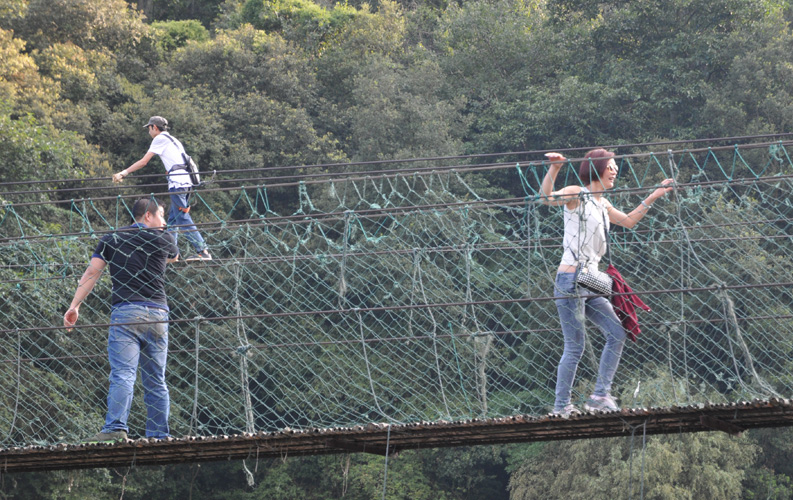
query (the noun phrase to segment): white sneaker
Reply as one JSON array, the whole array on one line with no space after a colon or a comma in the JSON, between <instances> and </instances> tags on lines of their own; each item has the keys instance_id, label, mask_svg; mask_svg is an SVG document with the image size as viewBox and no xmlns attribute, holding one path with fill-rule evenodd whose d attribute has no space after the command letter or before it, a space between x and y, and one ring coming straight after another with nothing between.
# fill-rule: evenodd
<instances>
[{"instance_id":1,"label":"white sneaker","mask_svg":"<svg viewBox=\"0 0 793 500\"><path fill-rule=\"evenodd\" d=\"M200 261L211 261L212 257L207 249L204 250L189 257L185 259L185 262Z\"/></svg>"},{"instance_id":2,"label":"white sneaker","mask_svg":"<svg viewBox=\"0 0 793 500\"><path fill-rule=\"evenodd\" d=\"M585 403L584 408L588 411L619 411L620 407L616 403L612 396L609 394L605 396L598 396L593 394Z\"/></svg>"},{"instance_id":3,"label":"white sneaker","mask_svg":"<svg viewBox=\"0 0 793 500\"><path fill-rule=\"evenodd\" d=\"M563 418L567 418L571 416L577 416L582 414L582 412L572 404L567 404L564 408L560 409L555 408L550 414L554 416L558 416Z\"/></svg>"}]
</instances>

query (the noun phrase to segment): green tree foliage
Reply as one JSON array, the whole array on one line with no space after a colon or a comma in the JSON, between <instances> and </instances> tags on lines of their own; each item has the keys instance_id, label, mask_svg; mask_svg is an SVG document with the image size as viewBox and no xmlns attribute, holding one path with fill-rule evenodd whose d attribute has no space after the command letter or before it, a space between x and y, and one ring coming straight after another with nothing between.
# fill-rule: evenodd
<instances>
[{"instance_id":1,"label":"green tree foliage","mask_svg":"<svg viewBox=\"0 0 793 500\"><path fill-rule=\"evenodd\" d=\"M602 500L639 495L643 475L644 498L667 499L687 499L706 498L723 499L740 498L746 471L752 464L759 449L749 438L736 439L725 434L689 434L676 436L647 438L646 448L642 449L641 438L622 438L552 442L532 446L531 453L526 453L517 445L513 456L518 457L517 463L511 464L514 471L510 479L510 499L517 500L540 498L593 499Z\"/></svg>"},{"instance_id":2,"label":"green tree foliage","mask_svg":"<svg viewBox=\"0 0 793 500\"><path fill-rule=\"evenodd\" d=\"M337 33L351 20L355 18L359 11L345 4L335 4L331 10L309 0L247 0L240 10L240 21L254 26L255 28L269 32L279 32L287 39L291 40L308 48L316 48L330 39Z\"/></svg>"},{"instance_id":3,"label":"green tree foliage","mask_svg":"<svg viewBox=\"0 0 793 500\"><path fill-rule=\"evenodd\" d=\"M125 0L29 0L24 16L19 18L9 26L19 38L24 39L28 50L45 50L49 47L57 44L66 45L73 44L85 51L97 51L111 54L115 62L115 71L134 80L139 79L141 72L145 72L149 65L156 64L158 51L152 49L152 42L148 35L148 27L144 24L140 13L129 7ZM105 97L102 101L112 99L112 93Z\"/></svg>"},{"instance_id":4,"label":"green tree foliage","mask_svg":"<svg viewBox=\"0 0 793 500\"><path fill-rule=\"evenodd\" d=\"M73 43L84 49L103 47L112 50L118 50L139 43L145 32L139 12L129 8L125 0L30 0L24 18L14 27L17 34L28 42L31 48L43 48L56 43Z\"/></svg>"},{"instance_id":5,"label":"green tree foliage","mask_svg":"<svg viewBox=\"0 0 793 500\"><path fill-rule=\"evenodd\" d=\"M5 29L9 29L15 22L24 17L27 6L27 0L2 0L0 3L0 28Z\"/></svg>"},{"instance_id":6,"label":"green tree foliage","mask_svg":"<svg viewBox=\"0 0 793 500\"><path fill-rule=\"evenodd\" d=\"M704 1L666 2L626 3L603 14L601 22L591 31L589 61L582 61L599 80L610 81L626 89L636 98L629 100L630 114L659 114L665 117L664 129L655 128L655 123L643 123L644 132L660 136L682 137L707 133L708 116L701 112L709 96L720 93L735 58L766 43L786 29L779 9L769 10L769 1L732 1L716 3Z\"/></svg>"},{"instance_id":7,"label":"green tree foliage","mask_svg":"<svg viewBox=\"0 0 793 500\"><path fill-rule=\"evenodd\" d=\"M332 45L323 50L316 62L323 107L319 114L334 137L346 138L344 145L348 156L358 160L450 155L462 150L461 140L467 128L467 120L462 114L465 98L461 96L447 97L443 92L445 78L439 66L423 48L405 46L406 19L398 5L392 2L382 2L377 13L362 12L345 26Z\"/></svg>"},{"instance_id":8,"label":"green tree foliage","mask_svg":"<svg viewBox=\"0 0 793 500\"><path fill-rule=\"evenodd\" d=\"M446 101L439 97L443 78L436 63L429 61L407 67L381 61L373 61L353 82L353 105L350 109L351 133L351 146L356 153L355 160L367 160L452 155L461 150L461 138L465 122L460 112L463 100Z\"/></svg>"},{"instance_id":9,"label":"green tree foliage","mask_svg":"<svg viewBox=\"0 0 793 500\"><path fill-rule=\"evenodd\" d=\"M204 42L210 40L209 32L200 22L193 20L185 21L169 21L155 22L151 24L152 35L156 42L157 46L166 52L170 52L187 44L188 41Z\"/></svg>"},{"instance_id":10,"label":"green tree foliage","mask_svg":"<svg viewBox=\"0 0 793 500\"><path fill-rule=\"evenodd\" d=\"M40 73L50 78L60 85L60 98L71 101L74 103L82 101L95 101L99 96L101 82L97 72L102 71L114 71L111 58L107 53L93 50L85 50L76 45L69 43L56 43L33 53Z\"/></svg>"},{"instance_id":11,"label":"green tree foliage","mask_svg":"<svg viewBox=\"0 0 793 500\"><path fill-rule=\"evenodd\" d=\"M224 0L130 0L145 16L148 20L155 21L180 21L195 20L200 22L204 26L209 28L217 16L222 12Z\"/></svg>"},{"instance_id":12,"label":"green tree foliage","mask_svg":"<svg viewBox=\"0 0 793 500\"><path fill-rule=\"evenodd\" d=\"M756 466L747 471L747 476L745 482L744 498L755 500L763 498L780 500L793 498L793 464L789 459L790 451L793 447L793 434L790 429L765 429L752 431L751 434L763 451L758 456Z\"/></svg>"},{"instance_id":13,"label":"green tree foliage","mask_svg":"<svg viewBox=\"0 0 793 500\"><path fill-rule=\"evenodd\" d=\"M343 108L351 103L353 81L363 68L376 59L389 59L397 62L404 53L403 38L405 31L405 20L396 4L390 2L384 4L378 13L363 11L349 23L334 41L332 45L322 50L316 63L317 76L322 86L322 94L332 103Z\"/></svg>"},{"instance_id":14,"label":"green tree foliage","mask_svg":"<svg viewBox=\"0 0 793 500\"><path fill-rule=\"evenodd\" d=\"M11 113L17 116L21 114L34 114L41 118L46 118L58 91L57 85L40 73L33 58L24 53L25 41L13 37L13 31L0 29L0 84L0 101L3 113Z\"/></svg>"},{"instance_id":15,"label":"green tree foliage","mask_svg":"<svg viewBox=\"0 0 793 500\"><path fill-rule=\"evenodd\" d=\"M203 170L235 170L223 178L252 185L269 176L307 172L303 165L508 151L789 131L793 122L793 39L788 2L765 0L521 0L333 2L301 0L0 0L0 195L5 203L79 199L82 178L105 177L143 156L151 140L141 127L150 115L164 115ZM535 444L511 448L506 469L501 448L414 451L389 460L387 498L502 498L508 473L511 498L620 498L639 487L640 442L623 439ZM95 471L26 475L0 486L0 495L21 498L145 498L380 498L383 490L383 457L354 455L262 462L250 488L240 463L124 471ZM737 439L718 434L650 438L644 454L646 498L791 498L793 492L789 433L762 432ZM344 301L363 306L407 302L425 281L431 299L447 298L452 286L432 271L397 290L393 283L427 259L452 273L460 255L446 258L421 255L393 259L365 284L333 278L335 261L320 269L298 265L273 268L271 293L249 297L271 311L290 300L303 309ZM407 239L465 248L459 228L496 242L502 232L535 231L527 227L483 229L461 213L443 220L429 214L398 228L380 220L359 220L344 243L338 226L317 238L310 234L256 234L247 242L218 239L228 255L245 255L248 244L294 249L325 245L331 253L347 243L363 253L391 231ZM245 217L310 211L355 209L372 199L327 183L298 193L298 187L256 188L240 194L201 193L203 206ZM37 248L44 262L10 262L1 252L0 292L6 317L23 324L41 304L64 304L72 290L37 283L11 287L13 280L34 278L38 264L85 257L85 241ZM726 236L717 226L740 210L759 220L790 210L777 205L787 194L775 192L764 198L751 188L732 187L712 198L686 191L680 209L701 214L704 223L690 229L693 241ZM735 272L748 284L752 275L788 274L786 247L760 243L753 226L737 231L746 238L718 261L696 270L699 280L728 281ZM443 188L463 196L466 183L493 199L528 195L513 172L451 178L436 191L416 179L405 199L385 182L371 186L384 203L447 202ZM495 257L472 259L469 279L482 300L503 296L520 277ZM47 207L24 215L30 226L2 225L3 237L73 231L74 212ZM736 332L719 324L693 333L708 348L687 360L688 368L700 374L724 359L728 342L737 342ZM276 395L322 394L333 409L334 389L314 374L280 389L271 378L279 374L278 360L272 360L267 373L252 376ZM74 336L55 346L54 339L42 335L9 344L1 359L53 349L88 349L90 338ZM53 393L29 390L36 376L62 391L65 379L45 366L36 366L18 387L34 408L45 409ZM490 406L520 411L514 400L533 401L547 397L547 387L523 389L517 396L506 386L490 386ZM712 384L727 393L755 385L747 359L740 359L732 372L713 376ZM161 164L157 161L125 182L144 193L165 187ZM552 365L557 345L535 336L523 342L522 358ZM410 393L384 377L378 383L391 384L388 405L415 404L429 418L437 418L438 407L413 401ZM236 289L233 278L223 277L201 283L218 291L207 310L222 310ZM503 309L529 327L555 319L552 305L547 309ZM665 280L664 265L681 255L659 257L639 252L621 257L629 263L642 258ZM459 348L471 358L501 349L482 335ZM743 331L746 343L761 342L777 323L769 319ZM309 298L290 297L275 285L293 272ZM732 305L740 314L770 292L756 289L752 295L732 294ZM752 359L788 377L791 356ZM472 362L471 394L487 385L487 366ZM323 340L328 324L304 318L297 329ZM235 382L214 386L208 408L239 389ZM0 418L12 419L17 393L6 391L1 397ZM436 318L417 313L404 328L431 331ZM522 367L500 359L496 370L522 381ZM428 385L451 375L442 369L414 376ZM38 410L18 413L31 426L47 424ZM271 408L273 422L290 411L284 397ZM364 320L373 334L387 331L377 317ZM14 365L5 363L0 380L18 380ZM650 390L675 393L672 382L655 382ZM503 325L473 325L465 333L503 329ZM17 209L0 205L0 219L11 220ZM37 180L76 179L38 189ZM211 210L195 210L196 221L212 221ZM236 333L228 329L214 333L233 345ZM263 329L250 335L253 342L277 334ZM709 172L690 169L684 173L705 182ZM660 381L664 369L647 363L647 370ZM333 325L355 332L359 323L339 321ZM104 318L102 310L85 308L86 318ZM782 307L766 314L784 319L791 312ZM99 420L97 408L85 408L85 419ZM698 298L688 298L682 305L696 311ZM179 314L194 313L191 305L178 305ZM360 367L344 366L340 372L361 373ZM376 260L363 258L356 263L364 269ZM185 280L178 287L190 291L196 284ZM306 353L321 359L332 351ZM673 306L659 299L654 309Z\"/></svg>"},{"instance_id":16,"label":"green tree foliage","mask_svg":"<svg viewBox=\"0 0 793 500\"><path fill-rule=\"evenodd\" d=\"M476 150L503 151L542 148L552 136L555 145L618 143L668 137L675 138L725 134L723 124L732 130L750 125L741 120L744 99L734 100L734 88L741 80L729 74L757 58L746 54L779 46L779 40L789 40L781 9L769 2L724 2L717 5L706 0L702 2L548 2L548 7L507 1L497 5L491 2L471 2L459 8L449 7L439 26L440 50L445 51L451 91L469 95L476 112L472 138ZM769 112L752 115L753 127L764 131L769 125L761 123L775 115ZM762 86L777 86L773 79L763 80Z\"/></svg>"},{"instance_id":17,"label":"green tree foliage","mask_svg":"<svg viewBox=\"0 0 793 500\"><path fill-rule=\"evenodd\" d=\"M791 129L791 110L793 110L793 98L790 91L791 73L791 39L779 29L780 21L757 35L770 37L746 52L736 55L725 78L724 90L723 94L710 94L702 113L708 117L708 133L719 133L723 130L729 133L748 133L771 131L786 131ZM762 24L772 24L766 21Z\"/></svg>"},{"instance_id":18,"label":"green tree foliage","mask_svg":"<svg viewBox=\"0 0 793 500\"><path fill-rule=\"evenodd\" d=\"M235 30L221 32L212 41L190 44L177 51L169 65L170 74L166 75L165 83L182 88L205 89L205 98L217 94L235 97L253 93L261 94L295 106L309 105L311 93L314 89L314 78L304 55L277 34L269 34L245 26Z\"/></svg>"},{"instance_id":19,"label":"green tree foliage","mask_svg":"<svg viewBox=\"0 0 793 500\"><path fill-rule=\"evenodd\" d=\"M0 171L0 183L20 183L2 186L4 191L28 191L30 186L18 181L41 179L44 171L49 179L69 178L73 179L99 174L101 170L98 154L95 147L88 144L76 134L40 124L31 116L14 120L6 114L0 114L0 136L4 137L0 144L0 155L3 159L3 167ZM50 201L53 193L57 199L57 191L53 192L39 191L38 194L23 195L14 195L15 202L21 196L23 200Z\"/></svg>"},{"instance_id":20,"label":"green tree foliage","mask_svg":"<svg viewBox=\"0 0 793 500\"><path fill-rule=\"evenodd\" d=\"M439 61L446 75L446 91L451 96L467 98L467 113L473 121L465 139L471 142L470 149L478 152L529 149L549 136L533 137L528 142L523 127L532 126L543 119L533 113L540 107L556 104L556 99L546 99L549 94L558 92L555 78L564 73L564 61L569 60L569 41L575 38L573 33L563 36L544 26L542 12L537 3L508 0L500 0L495 2L481 1L467 2L459 6L451 4L438 23L436 51L440 52ZM558 102L558 110L563 110L570 118L554 117L571 120L576 115L564 107L565 102ZM523 111L518 115L507 114L509 109ZM525 109L534 102L538 104L530 111Z\"/></svg>"},{"instance_id":21,"label":"green tree foliage","mask_svg":"<svg viewBox=\"0 0 793 500\"><path fill-rule=\"evenodd\" d=\"M336 499L365 500L382 497L384 489L385 457L366 454L343 454L330 456L286 457L274 460L223 462L143 468L55 472L22 475L6 492L16 499L41 499L116 498L122 496L131 500L192 498L202 500L280 500L286 498L313 500ZM494 466L502 463L501 448L480 447L470 448L410 451L389 457L385 493L387 499L464 500L486 498L493 500L506 500L507 494L503 476L493 474ZM247 481L253 479L252 487Z\"/></svg>"}]
</instances>

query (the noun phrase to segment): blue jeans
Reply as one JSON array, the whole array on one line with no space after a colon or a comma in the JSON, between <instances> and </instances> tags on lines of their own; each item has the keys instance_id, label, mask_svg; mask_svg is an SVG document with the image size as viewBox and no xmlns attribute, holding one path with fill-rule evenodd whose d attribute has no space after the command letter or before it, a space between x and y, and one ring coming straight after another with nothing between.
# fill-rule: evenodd
<instances>
[{"instance_id":1,"label":"blue jeans","mask_svg":"<svg viewBox=\"0 0 793 500\"><path fill-rule=\"evenodd\" d=\"M174 241L178 241L178 234L182 232L194 248L196 252L201 252L208 247L195 225L189 213L184 210L189 209L188 197L189 188L169 188L171 202L167 224L170 231L173 231Z\"/></svg>"},{"instance_id":2,"label":"blue jeans","mask_svg":"<svg viewBox=\"0 0 793 500\"><path fill-rule=\"evenodd\" d=\"M594 293L582 287L577 287L575 281L576 273L558 273L556 277L555 290L555 301L559 315L564 339L564 349L558 368L554 408L560 410L570 403L572 387L579 362L583 355L586 339L584 319L588 318L605 334L606 342L600 360L598 375L593 394L603 396L609 394L626 338L626 333L614 311L611 303L606 297L591 297Z\"/></svg>"},{"instance_id":3,"label":"blue jeans","mask_svg":"<svg viewBox=\"0 0 793 500\"><path fill-rule=\"evenodd\" d=\"M169 393L165 381L165 372L168 344L168 314L166 310L131 303L121 305L113 309L111 316L111 325L109 330L108 353L111 370L109 378L110 383L107 402L108 410L102 432L128 431L127 422L131 406L133 391L138 365L141 369L141 376L144 392L144 402L147 408L146 437L163 438L170 436L168 421L170 408ZM127 324L148 321L162 321L158 323L142 324Z\"/></svg>"}]
</instances>

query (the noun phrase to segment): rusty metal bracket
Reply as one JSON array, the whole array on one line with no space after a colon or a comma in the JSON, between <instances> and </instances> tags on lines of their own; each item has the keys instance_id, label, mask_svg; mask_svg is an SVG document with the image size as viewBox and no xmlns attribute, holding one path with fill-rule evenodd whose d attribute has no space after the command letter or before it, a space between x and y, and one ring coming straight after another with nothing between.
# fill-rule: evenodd
<instances>
[{"instance_id":1,"label":"rusty metal bracket","mask_svg":"<svg viewBox=\"0 0 793 500\"><path fill-rule=\"evenodd\" d=\"M700 415L700 424L709 429L722 431L733 436L739 436L745 429L729 422L705 415Z\"/></svg>"}]
</instances>

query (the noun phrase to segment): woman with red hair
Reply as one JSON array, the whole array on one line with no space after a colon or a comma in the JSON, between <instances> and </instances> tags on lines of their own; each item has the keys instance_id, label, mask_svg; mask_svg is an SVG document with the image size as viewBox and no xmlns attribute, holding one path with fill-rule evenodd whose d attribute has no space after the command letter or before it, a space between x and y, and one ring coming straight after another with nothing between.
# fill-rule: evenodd
<instances>
[{"instance_id":1,"label":"woman with red hair","mask_svg":"<svg viewBox=\"0 0 793 500\"><path fill-rule=\"evenodd\" d=\"M649 210L653 203L671 190L672 179L667 179L635 208L627 214L615 208L603 195L614 186L618 171L613 153L604 149L595 149L587 152L579 167L579 177L583 185L570 185L553 192L556 177L567 159L559 153L547 153L550 165L541 185L542 203L552 206L564 206L564 219L563 256L557 272L555 284L555 299L564 338L564 350L558 366L555 400L553 414L567 417L581 412L571 402L571 390L579 362L583 354L586 338L584 319L588 318L604 333L606 340L601 356L594 390L584 406L587 411L615 411L620 409L610 393L613 379L617 369L626 337L626 333L609 300L576 284L577 273L597 270L599 261L607 249L606 242L607 232L611 223L632 229Z\"/></svg>"}]
</instances>

